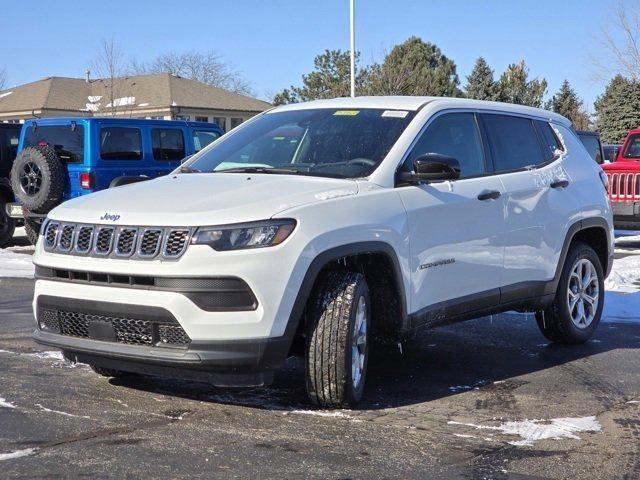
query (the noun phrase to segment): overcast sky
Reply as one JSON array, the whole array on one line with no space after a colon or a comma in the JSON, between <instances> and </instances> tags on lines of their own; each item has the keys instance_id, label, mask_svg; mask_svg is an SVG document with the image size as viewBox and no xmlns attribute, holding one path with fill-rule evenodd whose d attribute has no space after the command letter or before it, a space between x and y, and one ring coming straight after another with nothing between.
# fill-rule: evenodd
<instances>
[{"instance_id":1,"label":"overcast sky","mask_svg":"<svg viewBox=\"0 0 640 480\"><path fill-rule=\"evenodd\" d=\"M144 60L166 51L204 50L215 49L243 73L260 96L267 99L282 88L299 83L301 74L310 71L314 56L327 48L348 48L348 0L213 0L209 1L171 0L86 1L2 0L2 41L0 45L0 66L7 69L9 86L36 80L48 76L69 76L82 77L95 56L102 38L115 38L128 57ZM414 34L435 43L456 63L463 83L478 56L483 55L498 75L510 63L525 59L533 75L546 77L550 95L566 77L585 100L591 112L594 99L604 90L604 83L594 80L593 58L607 60L601 44L602 29L611 19L616 0L384 0L357 0L357 48L366 62L379 59L395 44Z\"/></svg>"}]
</instances>

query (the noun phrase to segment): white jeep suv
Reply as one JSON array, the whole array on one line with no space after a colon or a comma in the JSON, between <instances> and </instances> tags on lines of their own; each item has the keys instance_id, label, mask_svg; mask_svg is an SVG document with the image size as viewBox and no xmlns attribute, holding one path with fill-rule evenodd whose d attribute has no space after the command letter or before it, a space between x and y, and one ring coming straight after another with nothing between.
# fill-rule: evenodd
<instances>
[{"instance_id":1,"label":"white jeep suv","mask_svg":"<svg viewBox=\"0 0 640 480\"><path fill-rule=\"evenodd\" d=\"M135 373L204 380L220 386L254 386L267 384L289 355L305 355L307 391L312 402L322 406L354 405L362 397L370 345L374 337L397 341L413 328L430 327L507 310L534 311L542 333L553 342L584 343L598 326L604 302L604 279L612 265L613 243L612 214L606 191L606 177L589 156L567 119L544 110L506 104L431 97L365 97L315 101L278 107L253 118L189 159L180 170L163 178L112 189L68 201L52 211L43 226L34 258L37 279L34 302L37 342L62 349L66 358L88 364L107 377Z\"/></svg>"}]
</instances>

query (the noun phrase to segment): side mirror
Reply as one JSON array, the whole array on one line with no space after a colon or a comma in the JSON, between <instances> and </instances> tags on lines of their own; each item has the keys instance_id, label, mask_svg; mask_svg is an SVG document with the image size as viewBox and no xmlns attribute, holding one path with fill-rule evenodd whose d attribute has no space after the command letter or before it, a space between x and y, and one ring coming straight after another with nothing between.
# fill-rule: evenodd
<instances>
[{"instance_id":1,"label":"side mirror","mask_svg":"<svg viewBox=\"0 0 640 480\"><path fill-rule=\"evenodd\" d=\"M424 182L454 180L460 178L460 166L458 160L449 156L436 153L428 153L419 156L413 162L413 172L407 171L400 172L399 179L401 183L405 183L414 184Z\"/></svg>"}]
</instances>

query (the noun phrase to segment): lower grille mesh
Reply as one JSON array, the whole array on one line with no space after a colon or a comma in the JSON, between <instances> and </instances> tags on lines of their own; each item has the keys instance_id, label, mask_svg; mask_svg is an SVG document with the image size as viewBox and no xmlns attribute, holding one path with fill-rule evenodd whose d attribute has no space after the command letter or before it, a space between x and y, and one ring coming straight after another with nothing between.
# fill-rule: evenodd
<instances>
[{"instance_id":1,"label":"lower grille mesh","mask_svg":"<svg viewBox=\"0 0 640 480\"><path fill-rule=\"evenodd\" d=\"M181 326L154 322L149 320L108 316L63 310L43 309L39 312L40 329L69 336L84 338L91 338L90 331L90 326L96 322L110 324L113 329L117 343L152 346L158 343L173 345L188 345L191 340Z\"/></svg>"}]
</instances>

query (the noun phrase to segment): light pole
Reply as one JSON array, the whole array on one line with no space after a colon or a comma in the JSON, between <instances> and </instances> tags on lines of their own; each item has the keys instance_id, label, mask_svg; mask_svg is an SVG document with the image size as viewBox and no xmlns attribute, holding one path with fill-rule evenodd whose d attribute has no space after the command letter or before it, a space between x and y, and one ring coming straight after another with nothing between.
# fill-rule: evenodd
<instances>
[{"instance_id":1,"label":"light pole","mask_svg":"<svg viewBox=\"0 0 640 480\"><path fill-rule=\"evenodd\" d=\"M351 97L355 97L355 28L354 24L355 10L355 0L350 0L350 91Z\"/></svg>"}]
</instances>

